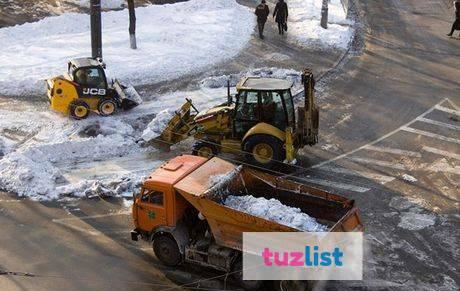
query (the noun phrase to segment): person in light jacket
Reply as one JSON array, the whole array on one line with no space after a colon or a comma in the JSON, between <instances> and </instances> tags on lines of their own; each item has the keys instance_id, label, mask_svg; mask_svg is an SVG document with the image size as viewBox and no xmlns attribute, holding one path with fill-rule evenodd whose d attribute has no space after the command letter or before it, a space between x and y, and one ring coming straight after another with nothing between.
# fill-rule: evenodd
<instances>
[{"instance_id":1,"label":"person in light jacket","mask_svg":"<svg viewBox=\"0 0 460 291\"><path fill-rule=\"evenodd\" d=\"M451 31L446 35L450 37L453 35L453 34L455 30L460 30L460 0L456 0L454 1L455 13L455 17L456 17L451 29ZM459 36L460 38L460 35Z\"/></svg>"},{"instance_id":2,"label":"person in light jacket","mask_svg":"<svg viewBox=\"0 0 460 291\"><path fill-rule=\"evenodd\" d=\"M256 7L255 13L257 17L259 35L261 39L264 39L263 33L265 24L267 20L267 18L270 12L269 13L269 8L265 0L262 0L260 4Z\"/></svg>"},{"instance_id":3,"label":"person in light jacket","mask_svg":"<svg viewBox=\"0 0 460 291\"><path fill-rule=\"evenodd\" d=\"M284 0L279 0L275 7L274 11L273 16L278 24L279 33L280 35L284 34L284 31L287 30L288 7Z\"/></svg>"}]
</instances>

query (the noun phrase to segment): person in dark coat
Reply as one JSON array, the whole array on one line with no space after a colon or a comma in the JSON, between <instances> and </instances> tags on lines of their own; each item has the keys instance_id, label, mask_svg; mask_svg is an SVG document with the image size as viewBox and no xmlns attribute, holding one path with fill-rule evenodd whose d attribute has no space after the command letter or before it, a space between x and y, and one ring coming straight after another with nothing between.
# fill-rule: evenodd
<instances>
[{"instance_id":1,"label":"person in dark coat","mask_svg":"<svg viewBox=\"0 0 460 291\"><path fill-rule=\"evenodd\" d=\"M270 12L269 13L269 8L265 0L262 0L260 4L256 7L255 13L257 17L259 35L261 39L264 39L263 33L265 24L267 20L267 18Z\"/></svg>"},{"instance_id":2,"label":"person in dark coat","mask_svg":"<svg viewBox=\"0 0 460 291\"><path fill-rule=\"evenodd\" d=\"M452 26L450 33L446 34L449 36L452 36L455 30L460 30L460 0L455 0L454 2L455 12L455 16L456 18Z\"/></svg>"},{"instance_id":3,"label":"person in dark coat","mask_svg":"<svg viewBox=\"0 0 460 291\"><path fill-rule=\"evenodd\" d=\"M288 7L284 0L279 0L275 7L274 11L273 16L278 24L279 34L284 34L284 31L287 30L287 25L288 11Z\"/></svg>"}]
</instances>

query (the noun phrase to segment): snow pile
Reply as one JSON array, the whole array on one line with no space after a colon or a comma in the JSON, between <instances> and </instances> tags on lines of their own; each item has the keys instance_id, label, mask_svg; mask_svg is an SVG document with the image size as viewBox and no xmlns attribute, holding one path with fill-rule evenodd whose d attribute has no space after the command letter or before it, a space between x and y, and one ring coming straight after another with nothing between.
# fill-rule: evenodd
<instances>
[{"instance_id":1,"label":"snow pile","mask_svg":"<svg viewBox=\"0 0 460 291\"><path fill-rule=\"evenodd\" d=\"M104 60L107 64L109 76L134 85L149 84L177 78L185 74L197 73L212 65L232 58L242 50L250 39L255 25L253 12L231 0L191 0L169 5L159 5L136 8L138 49L132 51L129 46L128 25L128 14L126 10L104 12L102 16L103 32L103 48ZM66 70L66 65L69 59L88 56L91 52L90 37L90 16L85 14L68 13L54 17L48 17L37 22L0 29L0 38L3 44L0 48L0 93L6 95L44 94L44 79L61 74Z\"/></svg>"},{"instance_id":2,"label":"snow pile","mask_svg":"<svg viewBox=\"0 0 460 291\"><path fill-rule=\"evenodd\" d=\"M22 148L3 157L0 161L0 188L9 191L17 193L20 196L27 196L36 199L55 199L65 192L77 192L75 191L70 191L70 188L60 189L57 186L60 180L64 180L63 174L58 167L64 164L72 164L86 160L102 159L108 159L120 155L125 155L136 149L136 145L133 139L129 139L121 135L118 134L106 137L101 135L95 138L89 138L76 141L69 141L60 143L48 144L34 145ZM82 185L71 186L81 190ZM94 189L89 189L89 191L97 191Z\"/></svg>"},{"instance_id":3,"label":"snow pile","mask_svg":"<svg viewBox=\"0 0 460 291\"><path fill-rule=\"evenodd\" d=\"M299 86L301 82L301 72L292 69L288 69L272 67L270 68L264 67L237 74L224 75L218 76L209 77L201 81L200 84L202 87L213 88L219 88L227 86L228 79L230 82L230 86L234 87L243 77L253 77L270 78L285 79L293 82L294 86Z\"/></svg>"},{"instance_id":4,"label":"snow pile","mask_svg":"<svg viewBox=\"0 0 460 291\"><path fill-rule=\"evenodd\" d=\"M159 137L166 128L169 122L175 114L173 109L165 109L157 114L153 120L148 124L146 129L144 130L142 135L142 139L147 142Z\"/></svg>"},{"instance_id":5,"label":"snow pile","mask_svg":"<svg viewBox=\"0 0 460 291\"><path fill-rule=\"evenodd\" d=\"M126 0L101 0L101 8L104 9L114 9L122 7L125 4ZM64 0L67 2L72 3L78 5L82 7L89 8L90 6L90 0Z\"/></svg>"},{"instance_id":6,"label":"snow pile","mask_svg":"<svg viewBox=\"0 0 460 291\"><path fill-rule=\"evenodd\" d=\"M304 213L298 208L286 206L276 199L272 199L268 200L262 197L256 198L250 195L244 196L235 196L229 195L223 204L235 210L241 211L261 218L269 220L294 228L304 231L315 232L325 232L329 229L327 227L319 223L315 219Z\"/></svg>"},{"instance_id":7,"label":"snow pile","mask_svg":"<svg viewBox=\"0 0 460 291\"><path fill-rule=\"evenodd\" d=\"M416 178L408 174L403 174L403 176L402 176L404 180L409 182L414 183L418 181Z\"/></svg>"},{"instance_id":8,"label":"snow pile","mask_svg":"<svg viewBox=\"0 0 460 291\"><path fill-rule=\"evenodd\" d=\"M309 46L330 46L342 49L346 49L353 35L352 21L346 19L346 15L340 0L330 0L328 7L328 29L324 29L320 26L321 14L322 0L290 0L289 3L288 31L287 36L289 41L302 45Z\"/></svg>"}]
</instances>

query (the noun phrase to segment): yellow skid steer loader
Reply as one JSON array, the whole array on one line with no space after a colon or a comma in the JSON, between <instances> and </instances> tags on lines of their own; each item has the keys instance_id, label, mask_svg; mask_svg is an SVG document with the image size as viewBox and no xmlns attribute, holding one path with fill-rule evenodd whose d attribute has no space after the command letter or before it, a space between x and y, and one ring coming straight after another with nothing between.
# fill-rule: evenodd
<instances>
[{"instance_id":1,"label":"yellow skid steer loader","mask_svg":"<svg viewBox=\"0 0 460 291\"><path fill-rule=\"evenodd\" d=\"M50 107L54 110L65 114L69 114L76 119L83 119L87 117L91 111L95 112L103 116L108 116L114 114L119 109L128 110L140 104L142 101L139 95L133 87L128 88L122 85L116 80L112 81L109 85L105 72L105 65L101 59L85 58L72 59L68 64L68 71L64 75L51 78L46 80L47 88L47 96L50 103Z\"/></svg>"}]
</instances>

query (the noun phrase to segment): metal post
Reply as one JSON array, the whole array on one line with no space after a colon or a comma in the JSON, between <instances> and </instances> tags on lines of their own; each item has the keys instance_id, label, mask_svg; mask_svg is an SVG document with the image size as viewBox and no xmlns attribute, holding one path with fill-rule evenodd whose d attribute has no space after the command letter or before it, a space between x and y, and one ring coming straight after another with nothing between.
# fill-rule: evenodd
<instances>
[{"instance_id":1,"label":"metal post","mask_svg":"<svg viewBox=\"0 0 460 291\"><path fill-rule=\"evenodd\" d=\"M321 27L324 27L322 28L327 29L328 17L328 0L323 0L322 4L321 17Z\"/></svg>"},{"instance_id":2,"label":"metal post","mask_svg":"<svg viewBox=\"0 0 460 291\"><path fill-rule=\"evenodd\" d=\"M135 37L136 23L135 8L134 4L134 0L127 0L129 13L129 27L130 41L130 45L131 49L137 49L136 36Z\"/></svg>"},{"instance_id":3,"label":"metal post","mask_svg":"<svg viewBox=\"0 0 460 291\"><path fill-rule=\"evenodd\" d=\"M100 5L101 0L90 0L91 18L91 35L92 57L95 58L102 58L102 36L101 13L101 3Z\"/></svg>"}]
</instances>

